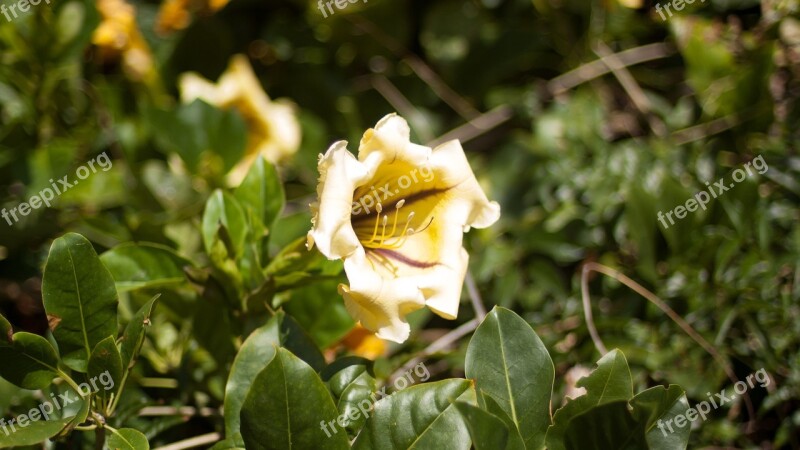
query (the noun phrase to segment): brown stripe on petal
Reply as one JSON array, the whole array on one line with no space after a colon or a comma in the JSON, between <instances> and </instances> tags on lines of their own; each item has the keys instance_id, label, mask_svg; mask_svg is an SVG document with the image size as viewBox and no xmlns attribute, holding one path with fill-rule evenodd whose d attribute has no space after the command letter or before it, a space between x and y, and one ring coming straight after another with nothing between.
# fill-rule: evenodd
<instances>
[{"instance_id":1,"label":"brown stripe on petal","mask_svg":"<svg viewBox=\"0 0 800 450\"><path fill-rule=\"evenodd\" d=\"M384 211L385 211L391 208L396 208L396 206L401 200L405 200L405 206L420 200L446 192L453 188L454 186L443 188L439 188L424 190L415 193L405 197L399 198L395 201L389 204L383 206ZM357 222L363 220L372 218L377 212L375 208L372 208L368 214L358 214L353 217L351 222ZM354 202L358 202L360 199L354 198Z\"/></svg>"},{"instance_id":2,"label":"brown stripe on petal","mask_svg":"<svg viewBox=\"0 0 800 450\"><path fill-rule=\"evenodd\" d=\"M370 252L373 252L385 257L390 258L412 267L419 268L428 268L436 266L440 263L436 262L423 262L412 259L408 257L397 251L389 249L381 248L377 248L373 249L366 249Z\"/></svg>"}]
</instances>

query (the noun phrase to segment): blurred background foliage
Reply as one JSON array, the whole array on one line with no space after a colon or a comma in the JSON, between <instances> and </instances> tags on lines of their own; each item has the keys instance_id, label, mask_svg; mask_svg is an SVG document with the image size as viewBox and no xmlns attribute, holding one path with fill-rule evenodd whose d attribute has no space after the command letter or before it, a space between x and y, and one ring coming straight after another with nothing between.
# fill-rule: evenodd
<instances>
[{"instance_id":1,"label":"blurred background foliage","mask_svg":"<svg viewBox=\"0 0 800 450\"><path fill-rule=\"evenodd\" d=\"M45 334L48 325L41 304L41 271L51 240L70 230L90 238L99 253L131 241L155 243L171 262L145 266L161 274L160 283L135 286L121 294L124 313L129 316L155 293L163 293L136 375L141 388L127 390L118 419L146 433L154 446L221 429L219 410L229 367L243 338L264 321L263 299L284 308L328 354L351 352L377 357L377 371L384 377L440 336L475 317L465 292L459 320L451 323L421 311L413 316L412 339L401 347L368 341L370 334L355 330L336 291L342 268L310 253L299 257L304 274L293 273L267 288L240 267L218 267L203 250L203 214L212 191L226 186L225 173L243 157L252 120L240 110L180 101L179 78L186 71L217 81L234 54L246 55L267 95L293 103L303 137L298 152L277 164L287 205L256 251L264 263L306 250L295 241L309 229L308 203L314 199L317 155L339 138L353 143L382 116L395 110L410 122L415 143L436 143L441 136L461 138L480 183L504 208L500 224L466 235L471 271L488 308L495 304L518 310L544 340L556 365L556 393L564 392L566 372L599 358L584 323L579 270L584 262L598 262L620 270L662 298L722 354L741 378L764 367L775 382L751 393L755 418L740 403L715 411L708 421L694 424L690 448L800 448L800 228L800 159L796 150L800 137L800 6L796 0L715 0L695 2L666 20L642 0L375 0L353 3L325 18L312 0L178 0L125 2L121 0L52 0L9 22L0 16L0 206L11 209L103 151L113 156L113 169L95 174L59 198L53 208L39 208L13 226L0 223L0 310L19 329ZM722 367L660 310L614 279L592 275L589 283L597 328L607 347L624 350L639 388L675 382L685 388L692 404L731 384ZM748 179L667 230L655 218L760 154L770 169ZM430 357L438 377L463 375L464 338L455 345ZM6 417L36 403L33 394L0 382L0 409ZM140 414L143 406L193 407L193 414L156 416Z\"/></svg>"}]
</instances>

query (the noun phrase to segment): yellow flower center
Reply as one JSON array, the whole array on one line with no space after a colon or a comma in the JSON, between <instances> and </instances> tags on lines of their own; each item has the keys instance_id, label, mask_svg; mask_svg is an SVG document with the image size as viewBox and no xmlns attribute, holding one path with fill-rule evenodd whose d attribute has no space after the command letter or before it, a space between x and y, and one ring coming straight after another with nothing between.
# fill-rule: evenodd
<instances>
[{"instance_id":1,"label":"yellow flower center","mask_svg":"<svg viewBox=\"0 0 800 450\"><path fill-rule=\"evenodd\" d=\"M371 238L366 241L361 240L363 247L371 249L398 249L403 245L409 236L413 235L414 229L409 227L412 219L414 218L415 212L409 213L402 231L396 236L398 218L400 215L400 211L405 203L405 199L402 199L395 204L395 209L392 227L388 234L386 231L389 218L388 214L381 216L383 210L381 202L377 204L376 209L377 213L373 232ZM378 239L378 229L381 228L381 235Z\"/></svg>"}]
</instances>

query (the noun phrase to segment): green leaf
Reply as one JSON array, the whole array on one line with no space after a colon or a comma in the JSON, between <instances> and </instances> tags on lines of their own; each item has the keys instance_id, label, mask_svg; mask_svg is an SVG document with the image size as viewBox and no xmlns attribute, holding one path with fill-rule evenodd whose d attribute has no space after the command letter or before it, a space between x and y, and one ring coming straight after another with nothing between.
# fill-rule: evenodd
<instances>
[{"instance_id":1,"label":"green leaf","mask_svg":"<svg viewBox=\"0 0 800 450\"><path fill-rule=\"evenodd\" d=\"M203 240L207 253L211 256L215 245L221 238L217 233L221 225L227 230L227 235L230 240L229 257L235 259L243 254L245 244L248 232L245 213L241 206L235 197L221 190L216 190L211 195L206 204L202 222L202 230Z\"/></svg>"},{"instance_id":2,"label":"green leaf","mask_svg":"<svg viewBox=\"0 0 800 450\"><path fill-rule=\"evenodd\" d=\"M525 450L525 446L524 441L516 425L513 420L509 415L492 396L484 391L480 391L479 399L479 404L482 404L485 410L489 413L500 419L505 425L508 431L508 440L506 448L509 450Z\"/></svg>"},{"instance_id":3,"label":"green leaf","mask_svg":"<svg viewBox=\"0 0 800 450\"><path fill-rule=\"evenodd\" d=\"M334 424L332 432L323 430L323 424L335 421L338 414L332 399L316 372L309 366L286 350L281 348L270 363L256 378L245 401L241 411L241 429L247 450L302 448L349 449L347 435Z\"/></svg>"},{"instance_id":4,"label":"green leaf","mask_svg":"<svg viewBox=\"0 0 800 450\"><path fill-rule=\"evenodd\" d=\"M327 348L339 341L353 329L355 323L347 311L341 296L336 295L336 289L339 283L338 279L321 282L316 282L287 292L289 301L283 305L287 312L296 319L315 341L320 348Z\"/></svg>"},{"instance_id":5,"label":"green leaf","mask_svg":"<svg viewBox=\"0 0 800 450\"><path fill-rule=\"evenodd\" d=\"M577 382L577 386L585 388L587 392L583 395L571 400L556 412L553 419L553 424L548 428L546 441L549 450L560 450L564 448L562 443L568 426L573 418L599 405L616 401L626 401L633 397L631 374L626 360L621 351L615 349L605 355L598 361L596 369L586 377L582 378Z\"/></svg>"},{"instance_id":6,"label":"green leaf","mask_svg":"<svg viewBox=\"0 0 800 450\"><path fill-rule=\"evenodd\" d=\"M59 434L74 418L57 419L45 420L42 416L42 419L30 423L23 429L16 425L16 432L12 432L10 427L7 428L10 433L0 432L0 448L5 448L39 444Z\"/></svg>"},{"instance_id":7,"label":"green leaf","mask_svg":"<svg viewBox=\"0 0 800 450\"><path fill-rule=\"evenodd\" d=\"M92 386L98 386L96 397L100 399L102 405L109 405L112 394L118 393L123 374L123 366L121 356L113 336L99 342L94 349L90 357L88 369L88 376L90 381L94 381ZM97 381L105 379L106 376L110 378L112 384L110 388L106 388L105 384L96 385Z\"/></svg>"},{"instance_id":8,"label":"green leaf","mask_svg":"<svg viewBox=\"0 0 800 450\"><path fill-rule=\"evenodd\" d=\"M150 446L145 435L135 429L125 428L112 431L108 438L107 443L110 450L149 450Z\"/></svg>"},{"instance_id":9,"label":"green leaf","mask_svg":"<svg viewBox=\"0 0 800 450\"><path fill-rule=\"evenodd\" d=\"M595 407L584 413L578 415L571 420L565 432L563 446L566 450L641 450L647 448L644 438L643 430L637 426L636 422L630 415L627 401L615 401Z\"/></svg>"},{"instance_id":10,"label":"green leaf","mask_svg":"<svg viewBox=\"0 0 800 450\"><path fill-rule=\"evenodd\" d=\"M466 422L475 450L501 450L506 448L509 438L509 431L506 425L502 420L488 412L483 410L478 407L465 402L456 402L455 406Z\"/></svg>"},{"instance_id":11,"label":"green leaf","mask_svg":"<svg viewBox=\"0 0 800 450\"><path fill-rule=\"evenodd\" d=\"M145 328L150 325L150 317L161 294L157 294L144 305L138 311L127 325L122 337L120 345L120 353L123 370L129 370L135 362L145 338Z\"/></svg>"},{"instance_id":12,"label":"green leaf","mask_svg":"<svg viewBox=\"0 0 800 450\"><path fill-rule=\"evenodd\" d=\"M325 366L325 358L313 340L301 326L289 315L285 315L281 323L281 338L283 346L312 367L317 372L321 371Z\"/></svg>"},{"instance_id":13,"label":"green leaf","mask_svg":"<svg viewBox=\"0 0 800 450\"><path fill-rule=\"evenodd\" d=\"M233 439L227 439L218 442L209 450L245 450L244 448L237 445Z\"/></svg>"},{"instance_id":14,"label":"green leaf","mask_svg":"<svg viewBox=\"0 0 800 450\"><path fill-rule=\"evenodd\" d=\"M680 414L687 414L688 404L682 389L673 385L669 389L659 386L642 392L629 402L623 401L614 401L597 406L583 413L576 415L569 423L564 435L563 448L570 450L603 450L611 448L623 450L638 450L642 449L661 450L672 450L685 449L688 443L690 428L687 422L682 428L671 427L675 431L671 433L669 420Z\"/></svg>"},{"instance_id":15,"label":"green leaf","mask_svg":"<svg viewBox=\"0 0 800 450\"><path fill-rule=\"evenodd\" d=\"M241 185L235 190L234 195L245 209L249 209L254 213L254 217L264 230L270 230L283 209L285 202L285 196L282 183L275 167L260 156L253 163Z\"/></svg>"},{"instance_id":16,"label":"green leaf","mask_svg":"<svg viewBox=\"0 0 800 450\"><path fill-rule=\"evenodd\" d=\"M312 366L318 371L324 364L324 359L319 351L291 318L286 316L283 311L277 311L275 315L264 325L256 330L247 338L237 354L231 368L225 391L224 413L225 419L226 436L231 437L240 431L240 411L250 388L257 376L272 360L278 347L285 346L297 355L305 353L314 356L306 356L307 362L311 361Z\"/></svg>"},{"instance_id":17,"label":"green leaf","mask_svg":"<svg viewBox=\"0 0 800 450\"><path fill-rule=\"evenodd\" d=\"M671 385L667 388L657 386L638 393L629 403L633 408L633 414L637 419L639 423L644 425L646 441L650 450L670 450L687 448L691 427L688 422L681 427L675 425L671 433L667 424L679 415L687 415L689 406L685 393L678 385Z\"/></svg>"},{"instance_id":18,"label":"green leaf","mask_svg":"<svg viewBox=\"0 0 800 450\"><path fill-rule=\"evenodd\" d=\"M251 386L258 375L274 357L277 349L280 345L280 333L279 328L281 319L276 315L263 326L255 331L246 339L235 358L231 368L225 391L224 411L225 425L225 434L229 437L240 431L240 411Z\"/></svg>"},{"instance_id":19,"label":"green leaf","mask_svg":"<svg viewBox=\"0 0 800 450\"><path fill-rule=\"evenodd\" d=\"M226 172L242 158L246 147L247 127L241 116L233 110L223 111L200 100L196 100L188 105L180 105L175 111L149 110L149 120L160 148L179 154L192 171L197 170L201 162L211 157L221 157L222 171Z\"/></svg>"},{"instance_id":20,"label":"green leaf","mask_svg":"<svg viewBox=\"0 0 800 450\"><path fill-rule=\"evenodd\" d=\"M528 449L536 449L543 448L546 431L550 421L550 401L555 373L552 361L543 343L529 325L515 313L504 308L495 307L487 316L471 338L466 355L466 376L476 380L478 390L485 391L495 399L516 425Z\"/></svg>"},{"instance_id":21,"label":"green leaf","mask_svg":"<svg viewBox=\"0 0 800 450\"><path fill-rule=\"evenodd\" d=\"M112 276L100 260L92 247L91 243L82 236L74 233L68 233L53 242L44 271L42 286L43 301L51 329L58 344L62 359L67 366L79 372L86 372L91 350L101 341L107 337L117 335L117 294Z\"/></svg>"},{"instance_id":22,"label":"green leaf","mask_svg":"<svg viewBox=\"0 0 800 450\"><path fill-rule=\"evenodd\" d=\"M21 332L16 333L11 337L12 328L6 319L0 316L0 363L0 376L17 386L26 389L34 390L47 388L58 374L58 357L54 348L47 340L40 336L31 333Z\"/></svg>"},{"instance_id":23,"label":"green leaf","mask_svg":"<svg viewBox=\"0 0 800 450\"><path fill-rule=\"evenodd\" d=\"M345 357L334 362L322 372L322 378L327 384L332 394L338 410L341 416L346 416L354 415L360 404L362 408L370 408L374 400L370 397L377 391L377 383L372 372L373 361L358 357ZM351 435L355 435L362 427L366 420L364 415L359 414L355 420L347 421L345 428Z\"/></svg>"},{"instance_id":24,"label":"green leaf","mask_svg":"<svg viewBox=\"0 0 800 450\"><path fill-rule=\"evenodd\" d=\"M117 291L122 292L143 288L165 286L183 283L186 279L182 268L192 263L178 255L172 249L161 245L144 243L124 243L102 254L100 258L112 275L116 283Z\"/></svg>"},{"instance_id":25,"label":"green leaf","mask_svg":"<svg viewBox=\"0 0 800 450\"><path fill-rule=\"evenodd\" d=\"M413 386L395 393L378 401L366 423L353 445L353 449L379 449L383 450L416 448L445 450L454 449L469 449L471 440L466 424L453 403L459 401L475 403L475 392L469 379L449 379L442 381Z\"/></svg>"},{"instance_id":26,"label":"green leaf","mask_svg":"<svg viewBox=\"0 0 800 450\"><path fill-rule=\"evenodd\" d=\"M0 313L0 349L4 346L9 346L13 344L13 330L11 325L5 317Z\"/></svg>"}]
</instances>

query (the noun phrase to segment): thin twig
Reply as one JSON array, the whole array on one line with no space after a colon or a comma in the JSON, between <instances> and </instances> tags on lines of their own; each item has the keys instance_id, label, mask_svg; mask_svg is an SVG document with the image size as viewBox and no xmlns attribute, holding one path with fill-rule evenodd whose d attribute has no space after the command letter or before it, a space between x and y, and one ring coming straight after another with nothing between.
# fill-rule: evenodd
<instances>
[{"instance_id":1,"label":"thin twig","mask_svg":"<svg viewBox=\"0 0 800 450\"><path fill-rule=\"evenodd\" d=\"M553 95L559 95L581 84L609 73L611 70L607 64L601 59L584 64L575 69L550 80L547 84L548 91ZM654 43L622 51L614 55L623 66L630 66L666 57L674 54L674 48L668 44L658 43Z\"/></svg>"},{"instance_id":2,"label":"thin twig","mask_svg":"<svg viewBox=\"0 0 800 450\"><path fill-rule=\"evenodd\" d=\"M371 78L371 84L392 106L396 110L403 116L413 123L415 130L424 141L428 141L433 139L433 134L426 121L420 120L421 116L416 108L389 79L382 75L373 75Z\"/></svg>"},{"instance_id":3,"label":"thin twig","mask_svg":"<svg viewBox=\"0 0 800 450\"><path fill-rule=\"evenodd\" d=\"M581 290L583 307L586 320L587 328L596 348L601 355L606 355L608 351L599 335L595 326L594 322L588 285L588 275L590 271L590 267L587 263L583 268L581 276Z\"/></svg>"},{"instance_id":4,"label":"thin twig","mask_svg":"<svg viewBox=\"0 0 800 450\"><path fill-rule=\"evenodd\" d=\"M608 67L631 99L633 103L648 122L651 129L655 135L662 138L667 136L667 127L659 118L652 113L652 108L648 99L641 88L626 67L605 43L599 42L596 47L595 52Z\"/></svg>"},{"instance_id":5,"label":"thin twig","mask_svg":"<svg viewBox=\"0 0 800 450\"><path fill-rule=\"evenodd\" d=\"M211 408L198 408L187 406L180 407L162 406L149 406L141 409L138 414L140 417L147 416L196 416L205 417L220 416L221 412L217 409Z\"/></svg>"},{"instance_id":6,"label":"thin twig","mask_svg":"<svg viewBox=\"0 0 800 450\"><path fill-rule=\"evenodd\" d=\"M428 146L433 147L455 139L459 140L462 144L471 140L502 124L510 119L513 115L511 107L504 105L495 108L452 130L427 144Z\"/></svg>"},{"instance_id":7,"label":"thin twig","mask_svg":"<svg viewBox=\"0 0 800 450\"><path fill-rule=\"evenodd\" d=\"M215 432L191 438L173 443L169 445L156 448L152 450L181 450L203 446L215 443L222 439L221 434Z\"/></svg>"},{"instance_id":8,"label":"thin twig","mask_svg":"<svg viewBox=\"0 0 800 450\"><path fill-rule=\"evenodd\" d=\"M359 15L355 14L345 16L351 23L362 31L370 35L390 51L402 59L429 88L443 101L466 120L471 120L481 113L471 105L467 100L460 96L442 80L440 76L421 59L394 38L383 32L380 27Z\"/></svg>"},{"instance_id":9,"label":"thin twig","mask_svg":"<svg viewBox=\"0 0 800 450\"><path fill-rule=\"evenodd\" d=\"M466 274L465 281L468 293L474 309L476 317L482 321L487 314L482 298L478 290L474 279L468 269Z\"/></svg>"},{"instance_id":10,"label":"thin twig","mask_svg":"<svg viewBox=\"0 0 800 450\"><path fill-rule=\"evenodd\" d=\"M593 262L589 262L583 265L581 284L584 309L589 330L596 347L601 354L605 355L607 351L594 326L588 289L588 274L593 271L612 277L649 301L656 306L663 312L720 364L728 377L734 384L740 381L727 360L701 335L687 322L660 298L621 272L601 264ZM743 396L750 419L747 426L748 434L752 429L756 418L755 411L748 392Z\"/></svg>"},{"instance_id":11,"label":"thin twig","mask_svg":"<svg viewBox=\"0 0 800 450\"><path fill-rule=\"evenodd\" d=\"M732 128L742 122L738 114L733 114L728 116L712 120L705 123L696 125L676 131L672 133L672 138L676 145L681 145L693 142L722 132Z\"/></svg>"}]
</instances>

